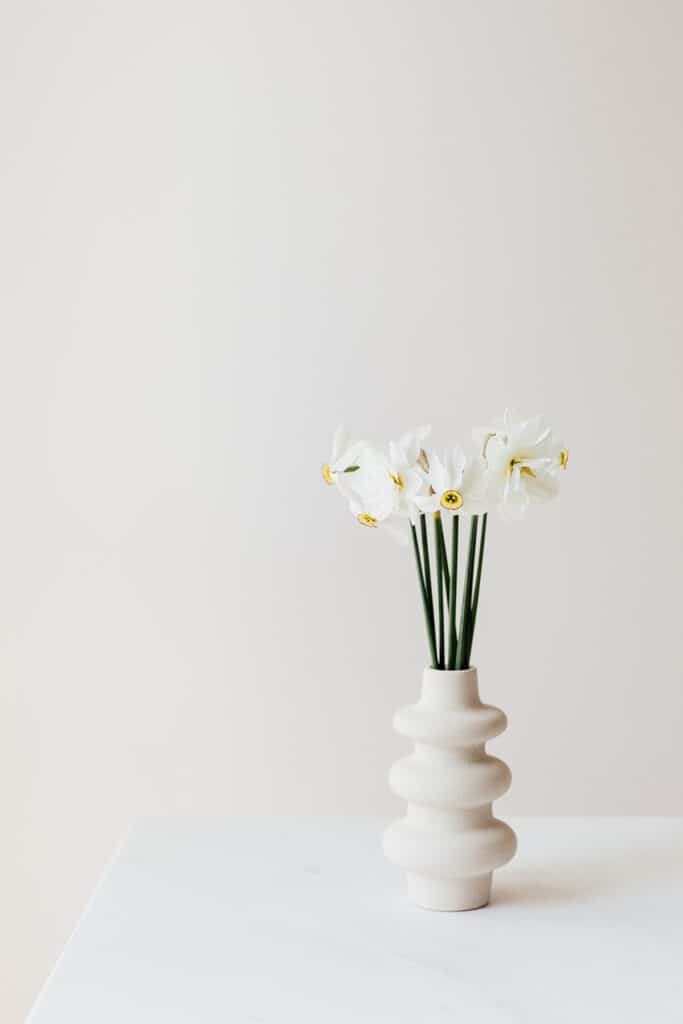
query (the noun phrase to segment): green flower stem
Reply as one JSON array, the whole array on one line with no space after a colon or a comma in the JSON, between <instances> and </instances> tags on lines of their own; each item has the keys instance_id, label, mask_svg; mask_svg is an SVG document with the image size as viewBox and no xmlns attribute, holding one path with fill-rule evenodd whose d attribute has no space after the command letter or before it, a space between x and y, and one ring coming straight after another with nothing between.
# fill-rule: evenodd
<instances>
[{"instance_id":1,"label":"green flower stem","mask_svg":"<svg viewBox=\"0 0 683 1024\"><path fill-rule=\"evenodd\" d=\"M471 604L472 598L472 586L478 527L478 515L473 515L470 530L468 559L462 601L459 642L456 660L456 669L461 670L469 667L468 652L469 648Z\"/></svg>"},{"instance_id":2,"label":"green flower stem","mask_svg":"<svg viewBox=\"0 0 683 1024\"><path fill-rule=\"evenodd\" d=\"M457 641L456 618L458 552L459 530L459 516L453 516L451 550L451 571L449 585L449 638L448 661L447 666L449 670L454 670L456 662Z\"/></svg>"},{"instance_id":3,"label":"green flower stem","mask_svg":"<svg viewBox=\"0 0 683 1024\"><path fill-rule=\"evenodd\" d=\"M484 513L482 517L482 526L479 547L475 585L472 600L468 644L467 662L470 663L472 645L478 607L484 553L486 536L488 514Z\"/></svg>"},{"instance_id":4,"label":"green flower stem","mask_svg":"<svg viewBox=\"0 0 683 1024\"><path fill-rule=\"evenodd\" d=\"M435 518L435 530L437 534L437 542L441 548L441 559L442 569L444 576L446 598L448 599L450 595L450 576L442 518L440 512L438 518Z\"/></svg>"},{"instance_id":5,"label":"green flower stem","mask_svg":"<svg viewBox=\"0 0 683 1024\"><path fill-rule=\"evenodd\" d=\"M485 511L481 518L481 536L479 540L479 554L477 560L477 564L476 579L474 583L474 592L472 596L472 605L470 617L470 623L469 636L467 650L467 663L469 664L472 653L472 642L474 639L474 628L476 624L477 610L479 606L479 589L481 586L481 567L483 563L483 553L486 542L486 524L488 520L488 513Z\"/></svg>"},{"instance_id":6,"label":"green flower stem","mask_svg":"<svg viewBox=\"0 0 683 1024\"><path fill-rule=\"evenodd\" d=\"M416 529L411 521L411 532L418 576L419 581L428 640L433 667L437 666L437 659L434 634L434 625L426 590Z\"/></svg>"},{"instance_id":7,"label":"green flower stem","mask_svg":"<svg viewBox=\"0 0 683 1024\"><path fill-rule=\"evenodd\" d=\"M438 609L438 639L437 652L438 662L437 667L443 669L445 664L444 629L445 625L444 616L444 575L443 571L444 565L441 531L441 518L438 511L434 516L435 545L436 553L436 578Z\"/></svg>"},{"instance_id":8,"label":"green flower stem","mask_svg":"<svg viewBox=\"0 0 683 1024\"><path fill-rule=\"evenodd\" d=\"M431 563L429 547L429 542L426 518L425 514L421 514L420 519L422 550L422 564L424 576L425 591L429 609L434 650L436 651L435 613L431 575ZM433 667L438 667L438 658L434 659Z\"/></svg>"}]
</instances>

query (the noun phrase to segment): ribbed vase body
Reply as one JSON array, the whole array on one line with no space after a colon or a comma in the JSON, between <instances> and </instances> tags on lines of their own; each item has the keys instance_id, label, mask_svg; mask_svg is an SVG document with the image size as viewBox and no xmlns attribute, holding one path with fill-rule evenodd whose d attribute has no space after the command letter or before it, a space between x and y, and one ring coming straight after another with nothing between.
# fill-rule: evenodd
<instances>
[{"instance_id":1,"label":"ribbed vase body","mask_svg":"<svg viewBox=\"0 0 683 1024\"><path fill-rule=\"evenodd\" d=\"M420 906L435 910L470 910L486 905L490 899L492 871L510 860L516 851L516 836L510 827L493 816L491 803L508 791L511 779L509 768L500 760L486 753L485 743L505 730L507 722L503 711L480 702L476 668L459 671L425 669L419 702L399 710L393 719L396 731L414 742L413 752L393 765L388 779L394 792L407 801L407 815L387 828L383 846L388 859L405 870L410 897Z\"/></svg>"}]
</instances>

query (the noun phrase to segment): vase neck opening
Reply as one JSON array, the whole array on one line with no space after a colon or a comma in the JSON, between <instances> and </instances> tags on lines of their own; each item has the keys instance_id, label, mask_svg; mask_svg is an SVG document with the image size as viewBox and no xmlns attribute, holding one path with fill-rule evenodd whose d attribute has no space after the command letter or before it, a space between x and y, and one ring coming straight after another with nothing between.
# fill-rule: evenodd
<instances>
[{"instance_id":1,"label":"vase neck opening","mask_svg":"<svg viewBox=\"0 0 683 1024\"><path fill-rule=\"evenodd\" d=\"M439 670L431 668L425 668L423 676L421 700L433 707L446 709L470 706L479 702L478 680L477 669L473 667L463 670Z\"/></svg>"}]
</instances>

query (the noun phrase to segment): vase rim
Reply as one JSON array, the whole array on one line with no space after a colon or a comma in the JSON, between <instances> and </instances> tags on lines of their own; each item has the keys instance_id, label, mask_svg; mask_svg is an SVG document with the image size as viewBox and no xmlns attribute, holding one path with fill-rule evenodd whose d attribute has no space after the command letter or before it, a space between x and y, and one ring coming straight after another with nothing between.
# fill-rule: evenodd
<instances>
[{"instance_id":1,"label":"vase rim","mask_svg":"<svg viewBox=\"0 0 683 1024\"><path fill-rule=\"evenodd\" d=\"M470 673L477 671L477 666L473 665L465 669L439 669L429 665L424 668L425 673L429 672L431 674L442 677L449 676L458 676L462 677Z\"/></svg>"}]
</instances>

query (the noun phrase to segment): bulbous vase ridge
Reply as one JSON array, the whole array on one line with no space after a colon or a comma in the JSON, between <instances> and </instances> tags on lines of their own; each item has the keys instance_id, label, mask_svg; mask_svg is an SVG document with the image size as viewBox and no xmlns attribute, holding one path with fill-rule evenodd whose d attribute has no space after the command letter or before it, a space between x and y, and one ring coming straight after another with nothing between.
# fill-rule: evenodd
<instances>
[{"instance_id":1,"label":"bulbous vase ridge","mask_svg":"<svg viewBox=\"0 0 683 1024\"><path fill-rule=\"evenodd\" d=\"M383 838L386 858L406 871L409 892L416 903L433 910L469 910L489 903L492 871L509 861L516 851L516 836L510 827L493 816L491 803L509 789L511 774L504 762L486 753L485 743L505 730L507 723L505 714L497 708L480 703L477 670L447 671L428 668L424 672L421 696L416 704L398 710L393 721L396 731L414 742L413 753L393 764L388 777L392 790L408 802L406 816L388 827Z\"/></svg>"}]
</instances>

